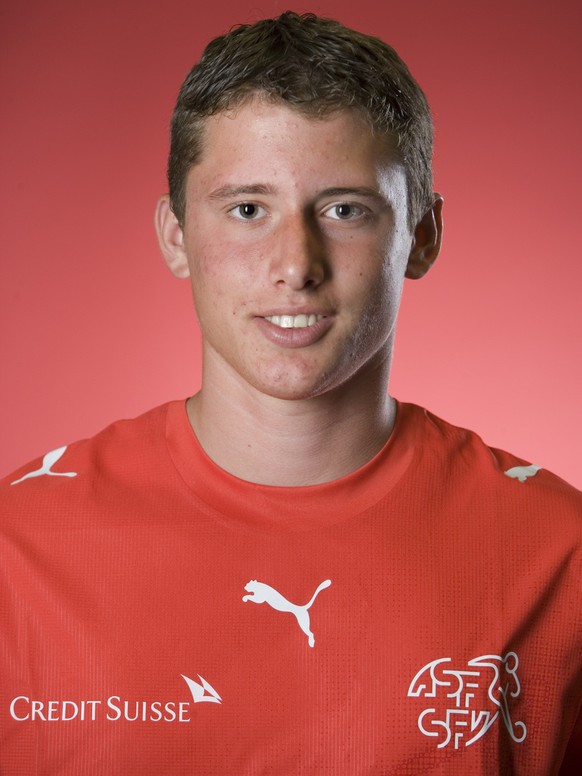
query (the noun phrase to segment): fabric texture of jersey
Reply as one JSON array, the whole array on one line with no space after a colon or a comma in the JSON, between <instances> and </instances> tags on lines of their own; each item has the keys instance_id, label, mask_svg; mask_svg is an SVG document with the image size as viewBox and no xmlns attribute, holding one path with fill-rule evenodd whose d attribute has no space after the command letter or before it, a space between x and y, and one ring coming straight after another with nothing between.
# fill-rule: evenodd
<instances>
[{"instance_id":1,"label":"fabric texture of jersey","mask_svg":"<svg viewBox=\"0 0 582 776\"><path fill-rule=\"evenodd\" d=\"M263 486L242 481L221 470L205 455L190 427L183 402L172 402L131 421L118 421L93 438L58 449L2 481L0 537L0 772L5 776L175 776L388 776L513 774L543 776L577 772L560 766L569 743L572 763L580 737L573 733L582 695L582 494L545 470L485 445L475 434L452 426L415 405L399 403L395 429L385 448L364 467L338 481L301 488Z\"/></svg>"}]
</instances>

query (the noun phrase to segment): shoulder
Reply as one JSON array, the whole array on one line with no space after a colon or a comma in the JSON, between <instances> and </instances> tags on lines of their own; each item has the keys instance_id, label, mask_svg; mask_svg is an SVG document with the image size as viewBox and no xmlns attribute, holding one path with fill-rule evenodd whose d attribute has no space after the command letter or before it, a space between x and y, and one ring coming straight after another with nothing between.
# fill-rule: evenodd
<instances>
[{"instance_id":1,"label":"shoulder","mask_svg":"<svg viewBox=\"0 0 582 776\"><path fill-rule=\"evenodd\" d=\"M0 481L0 498L3 513L10 515L43 503L49 510L52 505L67 502L71 504L80 503L103 488L104 482L108 491L121 490L128 481L138 484L146 482L154 470L163 468L165 441L165 430L167 411L170 403L155 408L136 418L119 420L111 424L93 437L57 447L18 469Z\"/></svg>"},{"instance_id":2,"label":"shoulder","mask_svg":"<svg viewBox=\"0 0 582 776\"><path fill-rule=\"evenodd\" d=\"M416 474L429 481L435 491L446 490L452 493L457 501L471 501L491 506L497 505L504 514L516 514L520 512L554 521L559 514L562 524L571 520L571 526L582 532L582 492L543 467L543 462L528 460L489 445L475 432L455 425L416 405L402 405L406 420L416 429Z\"/></svg>"}]
</instances>

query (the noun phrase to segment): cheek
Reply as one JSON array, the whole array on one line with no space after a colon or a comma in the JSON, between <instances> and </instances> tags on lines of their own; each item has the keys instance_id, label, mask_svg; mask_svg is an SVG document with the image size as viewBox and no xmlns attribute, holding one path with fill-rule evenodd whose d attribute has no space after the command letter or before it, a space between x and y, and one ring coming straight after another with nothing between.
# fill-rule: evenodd
<instances>
[{"instance_id":1,"label":"cheek","mask_svg":"<svg viewBox=\"0 0 582 776\"><path fill-rule=\"evenodd\" d=\"M208 300L226 295L228 275L224 253L220 244L207 240L199 239L190 239L186 246L188 261L193 292L198 306L203 304Z\"/></svg>"},{"instance_id":2,"label":"cheek","mask_svg":"<svg viewBox=\"0 0 582 776\"><path fill-rule=\"evenodd\" d=\"M370 301L374 306L389 307L399 300L403 281L406 264L403 251L398 249L388 241L379 245L371 246L368 255L370 259L361 265L358 279L362 288Z\"/></svg>"},{"instance_id":3,"label":"cheek","mask_svg":"<svg viewBox=\"0 0 582 776\"><path fill-rule=\"evenodd\" d=\"M403 283L403 271L398 262L394 262L385 257L378 259L376 266L363 268L362 272L367 280L361 285L362 292L360 303L362 314L359 336L369 341L370 346L377 344L382 344L393 331L399 309Z\"/></svg>"},{"instance_id":4,"label":"cheek","mask_svg":"<svg viewBox=\"0 0 582 776\"><path fill-rule=\"evenodd\" d=\"M229 244L225 241L207 240L190 241L188 249L191 283L195 306L201 327L207 331L211 329L215 332L228 330L230 324L239 318L244 318L247 310L252 310L255 296L253 268L251 263L237 247Z\"/></svg>"},{"instance_id":5,"label":"cheek","mask_svg":"<svg viewBox=\"0 0 582 776\"><path fill-rule=\"evenodd\" d=\"M259 265L260 256L251 246L247 246L240 240L230 240L221 235L221 225L216 223L216 228L209 229L207 224L206 229L200 229L197 233L195 225L192 230L193 236L186 242L186 249L192 274L199 279L208 278L213 281L221 278L228 279L229 283L236 284L251 279L254 268Z\"/></svg>"}]
</instances>

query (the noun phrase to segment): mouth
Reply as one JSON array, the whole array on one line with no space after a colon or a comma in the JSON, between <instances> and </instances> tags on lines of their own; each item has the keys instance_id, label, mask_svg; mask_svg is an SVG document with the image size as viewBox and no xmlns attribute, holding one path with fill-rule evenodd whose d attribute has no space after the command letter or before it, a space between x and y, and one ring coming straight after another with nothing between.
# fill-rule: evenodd
<instances>
[{"instance_id":1,"label":"mouth","mask_svg":"<svg viewBox=\"0 0 582 776\"><path fill-rule=\"evenodd\" d=\"M309 327L314 325L320 320L327 317L323 315L311 314L299 314L297 315L279 315L265 316L265 320L274 325L284 329L300 329Z\"/></svg>"},{"instance_id":2,"label":"mouth","mask_svg":"<svg viewBox=\"0 0 582 776\"><path fill-rule=\"evenodd\" d=\"M322 313L302 312L297 314L283 313L277 313L256 317L256 322L266 339L275 345L282 348L301 348L313 345L321 340L333 326L334 313Z\"/></svg>"}]
</instances>

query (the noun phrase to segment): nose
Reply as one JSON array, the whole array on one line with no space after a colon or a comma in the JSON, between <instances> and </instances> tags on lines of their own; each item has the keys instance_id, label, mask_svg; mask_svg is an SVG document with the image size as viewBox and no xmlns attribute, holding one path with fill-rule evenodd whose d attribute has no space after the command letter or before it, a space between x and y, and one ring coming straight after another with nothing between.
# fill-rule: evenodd
<instances>
[{"instance_id":1,"label":"nose","mask_svg":"<svg viewBox=\"0 0 582 776\"><path fill-rule=\"evenodd\" d=\"M319 286L326 276L327 270L326 253L323 236L314 221L308 213L290 215L279 225L276 236L271 259L270 271L271 281L276 285L286 286L293 290L313 289Z\"/></svg>"}]
</instances>

